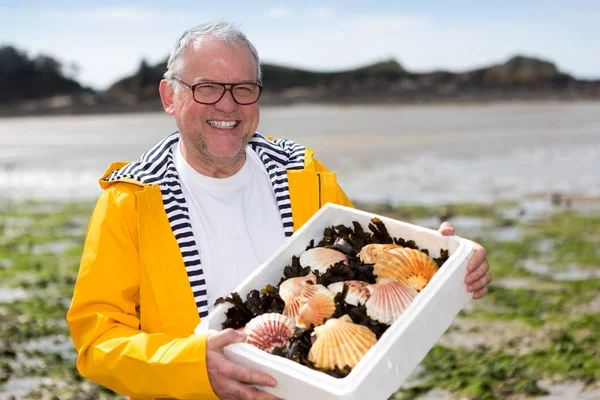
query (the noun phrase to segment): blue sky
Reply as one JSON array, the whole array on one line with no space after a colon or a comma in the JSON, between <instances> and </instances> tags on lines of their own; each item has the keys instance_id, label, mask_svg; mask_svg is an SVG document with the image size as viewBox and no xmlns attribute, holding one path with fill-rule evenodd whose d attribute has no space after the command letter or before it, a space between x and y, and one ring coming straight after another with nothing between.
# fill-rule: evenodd
<instances>
[{"instance_id":1,"label":"blue sky","mask_svg":"<svg viewBox=\"0 0 600 400\"><path fill-rule=\"evenodd\" d=\"M409 70L422 72L437 69L461 71L504 61L516 54L535 56L554 62L563 71L581 78L600 78L600 1L512 1L480 2L462 0L417 2L393 1L343 1L339 0L271 1L252 2L231 0L224 2L186 1L130 1L126 0L54 1L0 0L0 45L11 44L33 56L40 53L51 55L66 64L76 63L81 67L76 79L97 89L103 89L118 79L137 70L142 57L153 63L166 58L175 39L182 31L200 23L220 19L238 23L256 46L263 61L318 70L333 70L350 68L393 57Z\"/></svg>"}]
</instances>

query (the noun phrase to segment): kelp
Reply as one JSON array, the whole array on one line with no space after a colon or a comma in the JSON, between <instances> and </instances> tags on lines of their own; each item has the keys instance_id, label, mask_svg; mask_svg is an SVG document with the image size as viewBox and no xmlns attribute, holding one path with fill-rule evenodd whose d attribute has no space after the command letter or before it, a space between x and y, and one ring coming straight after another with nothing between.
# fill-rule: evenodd
<instances>
[{"instance_id":1,"label":"kelp","mask_svg":"<svg viewBox=\"0 0 600 400\"><path fill-rule=\"evenodd\" d=\"M266 313L283 313L284 306L285 304L278 294L276 289L272 285L268 285L260 291L256 290L250 291L246 297L246 301L243 301L237 292L232 293L230 297L216 299L215 306L224 303L229 303L233 305L226 312L226 320L222 323L223 328L231 328L236 329L244 327L250 320L256 316Z\"/></svg>"},{"instance_id":2,"label":"kelp","mask_svg":"<svg viewBox=\"0 0 600 400\"><path fill-rule=\"evenodd\" d=\"M290 265L284 267L282 276L276 287L269 285L260 291L254 289L248 293L244 302L237 292L228 297L218 299L215 304L229 303L233 306L226 311L226 320L222 323L223 328L242 329L253 317L269 312L283 313L284 303L278 293L279 285L287 279L314 274L316 278L316 283L326 286L336 282L351 280L358 280L370 283L376 283L376 277L373 272L373 264L363 264L358 256L363 247L369 244L395 244L421 251L429 255L428 249L420 249L413 240L391 237L384 223L379 218L373 218L368 225L370 232L365 231L357 221L353 221L352 227L343 225L331 226L324 229L322 239L315 245L314 239L307 245L306 250L316 247L329 247L342 252L348 256L348 263L339 262L330 267L323 274L301 266L298 256L293 256ZM284 357L313 369L317 369L335 377L342 378L350 372L350 368L327 370L317 368L308 359L308 354L313 341L314 328L312 324L308 329L298 331L285 346L275 348L272 353ZM345 285L343 291L334 297L336 308L333 318L338 318L347 314L353 322L368 327L379 339L389 326L371 319L367 314L365 305L355 306L344 302L348 290ZM433 258L440 268L450 256L448 250L440 249L440 257Z\"/></svg>"}]
</instances>

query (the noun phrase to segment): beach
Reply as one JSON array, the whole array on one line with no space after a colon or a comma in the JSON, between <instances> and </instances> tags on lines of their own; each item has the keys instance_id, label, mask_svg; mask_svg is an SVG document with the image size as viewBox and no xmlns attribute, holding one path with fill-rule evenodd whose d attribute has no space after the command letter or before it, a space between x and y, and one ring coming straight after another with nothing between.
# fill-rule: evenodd
<instances>
[{"instance_id":1,"label":"beach","mask_svg":"<svg viewBox=\"0 0 600 400\"><path fill-rule=\"evenodd\" d=\"M557 192L586 197L600 197L600 158L600 102L549 102L459 106L354 106L350 107L316 106L270 107L262 110L259 132L264 135L292 139L314 150L316 157L337 174L341 185L353 200L435 204L460 201L488 202L503 199L514 199ZM135 160L148 148L176 129L174 120L162 113L116 115L37 117L0 119L0 198L77 199L93 199L101 192L96 182L111 162Z\"/></svg>"},{"instance_id":2,"label":"beach","mask_svg":"<svg viewBox=\"0 0 600 400\"><path fill-rule=\"evenodd\" d=\"M314 106L268 107L261 110L260 133L295 140L315 150L316 157L336 172L340 183L357 208L434 229L447 220L454 225L457 235L480 242L487 250L494 280L485 299L469 302L437 344L392 398L430 400L488 399L589 400L600 398L600 176L600 102L542 102L455 106ZM112 161L132 160L176 128L173 120L161 113L14 118L0 119L0 345L0 399L121 399L125 398L80 377L75 367L76 356L65 320L81 256L87 226L99 189L97 180Z\"/></svg>"}]
</instances>

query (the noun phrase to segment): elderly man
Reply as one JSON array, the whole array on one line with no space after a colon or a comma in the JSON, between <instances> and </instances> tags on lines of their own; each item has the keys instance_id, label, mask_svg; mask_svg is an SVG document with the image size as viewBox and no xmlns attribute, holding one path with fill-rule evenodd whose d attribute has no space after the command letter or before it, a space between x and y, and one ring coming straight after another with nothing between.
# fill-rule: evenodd
<instances>
[{"instance_id":1,"label":"elderly man","mask_svg":"<svg viewBox=\"0 0 600 400\"><path fill-rule=\"evenodd\" d=\"M208 335L193 335L201 317L206 316L217 298L228 294L326 202L352 206L330 172L314 158L311 150L288 140L268 139L257 133L261 88L261 69L256 49L236 27L225 23L203 25L187 31L177 40L168 62L167 70L159 88L164 110L176 119L179 131L168 136L133 163L113 163L99 182L104 190L93 213L71 307L67 318L78 355L77 367L82 375L117 392L137 398L221 399L276 399L251 385L276 386L273 377L237 365L223 358L223 347L243 339L243 334L230 330ZM484 249L477 244L465 280L474 298L482 298L491 279ZM441 234L452 234L452 227L446 223L440 227Z\"/></svg>"}]
</instances>

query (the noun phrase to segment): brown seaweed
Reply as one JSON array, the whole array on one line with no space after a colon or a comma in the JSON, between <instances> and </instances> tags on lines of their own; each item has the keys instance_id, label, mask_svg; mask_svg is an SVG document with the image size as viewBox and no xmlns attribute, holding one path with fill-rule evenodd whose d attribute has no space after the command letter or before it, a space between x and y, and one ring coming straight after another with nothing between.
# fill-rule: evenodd
<instances>
[{"instance_id":1,"label":"brown seaweed","mask_svg":"<svg viewBox=\"0 0 600 400\"><path fill-rule=\"evenodd\" d=\"M319 273L318 271L314 271L314 273L317 278L317 283L326 286L336 282L350 280L360 280L369 283L376 283L376 278L373 272L374 269L372 264L365 264L361 263L358 257L349 257L349 265L343 262L339 262L330 267L323 273Z\"/></svg>"},{"instance_id":2,"label":"brown seaweed","mask_svg":"<svg viewBox=\"0 0 600 400\"><path fill-rule=\"evenodd\" d=\"M249 291L245 301L242 300L238 293L233 292L231 297L219 298L216 300L215 305L223 303L229 303L234 305L226 311L226 320L222 323L223 329L228 328L237 329L243 327L254 317L266 313L283 313L284 303L273 286L269 285L260 291L256 290Z\"/></svg>"}]
</instances>

